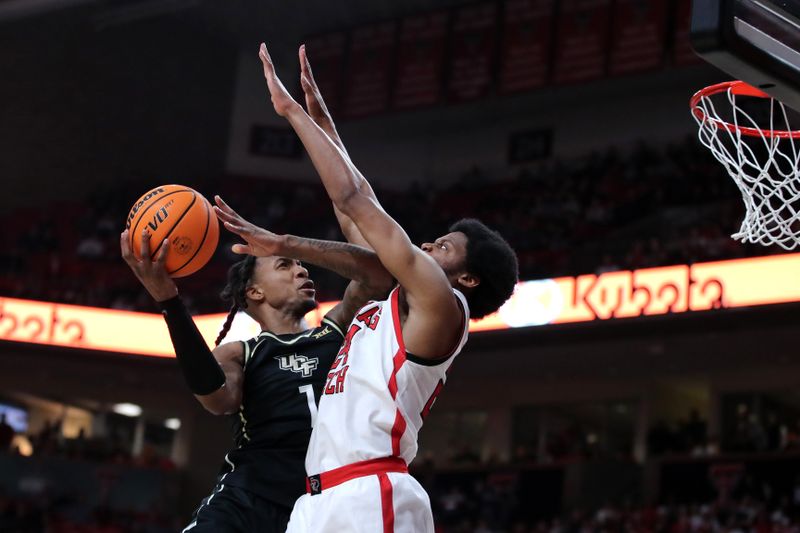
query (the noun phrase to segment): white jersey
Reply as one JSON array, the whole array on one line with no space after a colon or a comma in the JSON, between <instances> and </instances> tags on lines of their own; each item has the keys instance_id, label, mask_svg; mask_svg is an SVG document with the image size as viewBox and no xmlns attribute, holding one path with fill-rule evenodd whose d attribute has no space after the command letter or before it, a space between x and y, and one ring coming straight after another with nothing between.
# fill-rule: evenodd
<instances>
[{"instance_id":1,"label":"white jersey","mask_svg":"<svg viewBox=\"0 0 800 533\"><path fill-rule=\"evenodd\" d=\"M469 319L469 309L464 295L454 288L455 294L464 309L463 329L456 349L445 361L433 364L406 354L400 322L399 287L393 290L387 300L370 303L360 309L347 330L344 342L331 368L320 402L306 457L306 473L314 475L357 462L394 456L401 457L409 465L418 451L417 436L425 418L446 380L447 371L467 340Z\"/></svg>"}]
</instances>

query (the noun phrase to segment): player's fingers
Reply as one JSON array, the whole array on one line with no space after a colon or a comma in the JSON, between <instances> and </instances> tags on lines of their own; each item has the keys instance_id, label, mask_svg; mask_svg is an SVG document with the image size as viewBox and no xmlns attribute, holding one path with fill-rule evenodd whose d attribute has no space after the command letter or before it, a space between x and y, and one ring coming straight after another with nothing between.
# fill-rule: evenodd
<instances>
[{"instance_id":1,"label":"player's fingers","mask_svg":"<svg viewBox=\"0 0 800 533\"><path fill-rule=\"evenodd\" d=\"M299 59L301 71L301 75L311 79L310 65L308 61L306 51L304 43L299 49Z\"/></svg>"},{"instance_id":2,"label":"player's fingers","mask_svg":"<svg viewBox=\"0 0 800 533\"><path fill-rule=\"evenodd\" d=\"M222 207L222 211L224 215L224 219L229 221L237 225L245 227L247 226L251 226L253 225L240 215L220 198L219 197L219 201Z\"/></svg>"},{"instance_id":3,"label":"player's fingers","mask_svg":"<svg viewBox=\"0 0 800 533\"><path fill-rule=\"evenodd\" d=\"M237 244L232 245L231 249L235 254L251 255L251 248L249 245L241 244L237 243Z\"/></svg>"},{"instance_id":4,"label":"player's fingers","mask_svg":"<svg viewBox=\"0 0 800 533\"><path fill-rule=\"evenodd\" d=\"M262 61L264 68L265 74L269 74L270 76L274 76L275 74L274 66L270 55L264 42L260 44L259 55Z\"/></svg>"},{"instance_id":5,"label":"player's fingers","mask_svg":"<svg viewBox=\"0 0 800 533\"><path fill-rule=\"evenodd\" d=\"M215 195L214 198L216 205L221 209L230 209L230 208L226 202L219 195Z\"/></svg>"},{"instance_id":6,"label":"player's fingers","mask_svg":"<svg viewBox=\"0 0 800 533\"><path fill-rule=\"evenodd\" d=\"M215 196L215 201L218 207L219 208L215 207L215 212L220 212L225 216L229 218L235 218L243 220L241 216L232 208L219 196Z\"/></svg>"},{"instance_id":7,"label":"player's fingers","mask_svg":"<svg viewBox=\"0 0 800 533\"><path fill-rule=\"evenodd\" d=\"M215 196L215 200L220 209L226 214L230 216L241 218L241 216L231 207L219 196L219 195Z\"/></svg>"},{"instance_id":8,"label":"player's fingers","mask_svg":"<svg viewBox=\"0 0 800 533\"><path fill-rule=\"evenodd\" d=\"M169 245L169 239L164 239L161 244L161 247L157 255L155 263L160 267L162 267L165 265L170 246Z\"/></svg>"},{"instance_id":9,"label":"player's fingers","mask_svg":"<svg viewBox=\"0 0 800 533\"><path fill-rule=\"evenodd\" d=\"M217 217L221 222L226 223L226 222L237 225L240 225L243 220L241 217L236 216L224 211L218 207L214 205L214 210Z\"/></svg>"},{"instance_id":10,"label":"player's fingers","mask_svg":"<svg viewBox=\"0 0 800 533\"><path fill-rule=\"evenodd\" d=\"M120 238L120 246L122 258L129 264L133 256L131 249L129 238L129 231L126 229L121 233Z\"/></svg>"},{"instance_id":11,"label":"player's fingers","mask_svg":"<svg viewBox=\"0 0 800 533\"><path fill-rule=\"evenodd\" d=\"M271 64L267 58L267 56L261 52L259 54L262 63L264 76L268 83L274 76L274 72Z\"/></svg>"},{"instance_id":12,"label":"player's fingers","mask_svg":"<svg viewBox=\"0 0 800 533\"><path fill-rule=\"evenodd\" d=\"M248 237L252 232L248 228L240 226L236 224L225 221L224 224L225 228L234 233L244 238Z\"/></svg>"},{"instance_id":13,"label":"player's fingers","mask_svg":"<svg viewBox=\"0 0 800 533\"><path fill-rule=\"evenodd\" d=\"M260 51L264 56L269 63L272 63L271 57L269 53L265 43L263 41L260 45Z\"/></svg>"},{"instance_id":14,"label":"player's fingers","mask_svg":"<svg viewBox=\"0 0 800 533\"><path fill-rule=\"evenodd\" d=\"M223 209L216 205L212 207L216 216L223 222L229 219L230 215L223 210Z\"/></svg>"},{"instance_id":15,"label":"player's fingers","mask_svg":"<svg viewBox=\"0 0 800 533\"><path fill-rule=\"evenodd\" d=\"M141 249L141 259L142 261L151 259L150 252L150 233L146 229L142 231L141 246L140 251Z\"/></svg>"},{"instance_id":16,"label":"player's fingers","mask_svg":"<svg viewBox=\"0 0 800 533\"><path fill-rule=\"evenodd\" d=\"M316 99L316 95L313 87L309 79L304 72L301 76L301 85L307 98Z\"/></svg>"},{"instance_id":17,"label":"player's fingers","mask_svg":"<svg viewBox=\"0 0 800 533\"><path fill-rule=\"evenodd\" d=\"M298 52L298 54L301 72L302 75L306 72L305 49L305 44L303 44L299 47Z\"/></svg>"},{"instance_id":18,"label":"player's fingers","mask_svg":"<svg viewBox=\"0 0 800 533\"><path fill-rule=\"evenodd\" d=\"M316 87L316 84L306 49L305 44L301 45L302 66L303 70L307 76L309 80L312 87Z\"/></svg>"},{"instance_id":19,"label":"player's fingers","mask_svg":"<svg viewBox=\"0 0 800 533\"><path fill-rule=\"evenodd\" d=\"M316 119L320 112L320 106L314 91L305 75L301 75L301 87L303 91L308 112L311 117L316 120Z\"/></svg>"}]
</instances>

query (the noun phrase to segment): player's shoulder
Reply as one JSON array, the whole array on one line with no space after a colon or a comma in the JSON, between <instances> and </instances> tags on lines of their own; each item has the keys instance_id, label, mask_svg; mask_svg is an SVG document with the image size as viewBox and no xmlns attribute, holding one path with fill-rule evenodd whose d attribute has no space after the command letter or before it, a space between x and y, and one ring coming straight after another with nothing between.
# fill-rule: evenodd
<instances>
[{"instance_id":1,"label":"player's shoulder","mask_svg":"<svg viewBox=\"0 0 800 533\"><path fill-rule=\"evenodd\" d=\"M344 337L344 330L347 326L338 323L327 316L324 316L320 325L316 328L311 337L317 340L332 340L341 341Z\"/></svg>"},{"instance_id":2,"label":"player's shoulder","mask_svg":"<svg viewBox=\"0 0 800 533\"><path fill-rule=\"evenodd\" d=\"M277 334L267 331L263 331L257 336L250 340L254 348L257 346L287 346L314 343L318 341L333 341L340 342L343 337L342 327L328 317L324 317L319 326L308 329L302 332L291 334Z\"/></svg>"}]
</instances>

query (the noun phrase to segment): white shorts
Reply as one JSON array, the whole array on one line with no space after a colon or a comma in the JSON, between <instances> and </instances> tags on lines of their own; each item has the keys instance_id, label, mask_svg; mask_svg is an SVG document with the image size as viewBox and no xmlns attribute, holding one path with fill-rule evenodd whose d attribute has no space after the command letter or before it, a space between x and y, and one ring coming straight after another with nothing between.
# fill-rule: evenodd
<instances>
[{"instance_id":1,"label":"white shorts","mask_svg":"<svg viewBox=\"0 0 800 533\"><path fill-rule=\"evenodd\" d=\"M316 495L305 494L296 501L290 517L287 533L382 533L435 533L429 497L419 483L408 473L390 472L356 478L326 490Z\"/></svg>"}]
</instances>

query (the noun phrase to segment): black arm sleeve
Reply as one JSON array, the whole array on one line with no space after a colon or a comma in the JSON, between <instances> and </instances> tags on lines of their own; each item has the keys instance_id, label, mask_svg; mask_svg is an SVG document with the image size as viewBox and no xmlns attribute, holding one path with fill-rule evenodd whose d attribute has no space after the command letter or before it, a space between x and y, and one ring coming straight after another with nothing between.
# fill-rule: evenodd
<instances>
[{"instance_id":1,"label":"black arm sleeve","mask_svg":"<svg viewBox=\"0 0 800 533\"><path fill-rule=\"evenodd\" d=\"M175 351L177 360L186 381L191 391L197 395L207 395L221 388L226 382L225 374L209 349L179 296L161 302L157 302L165 319Z\"/></svg>"}]
</instances>

